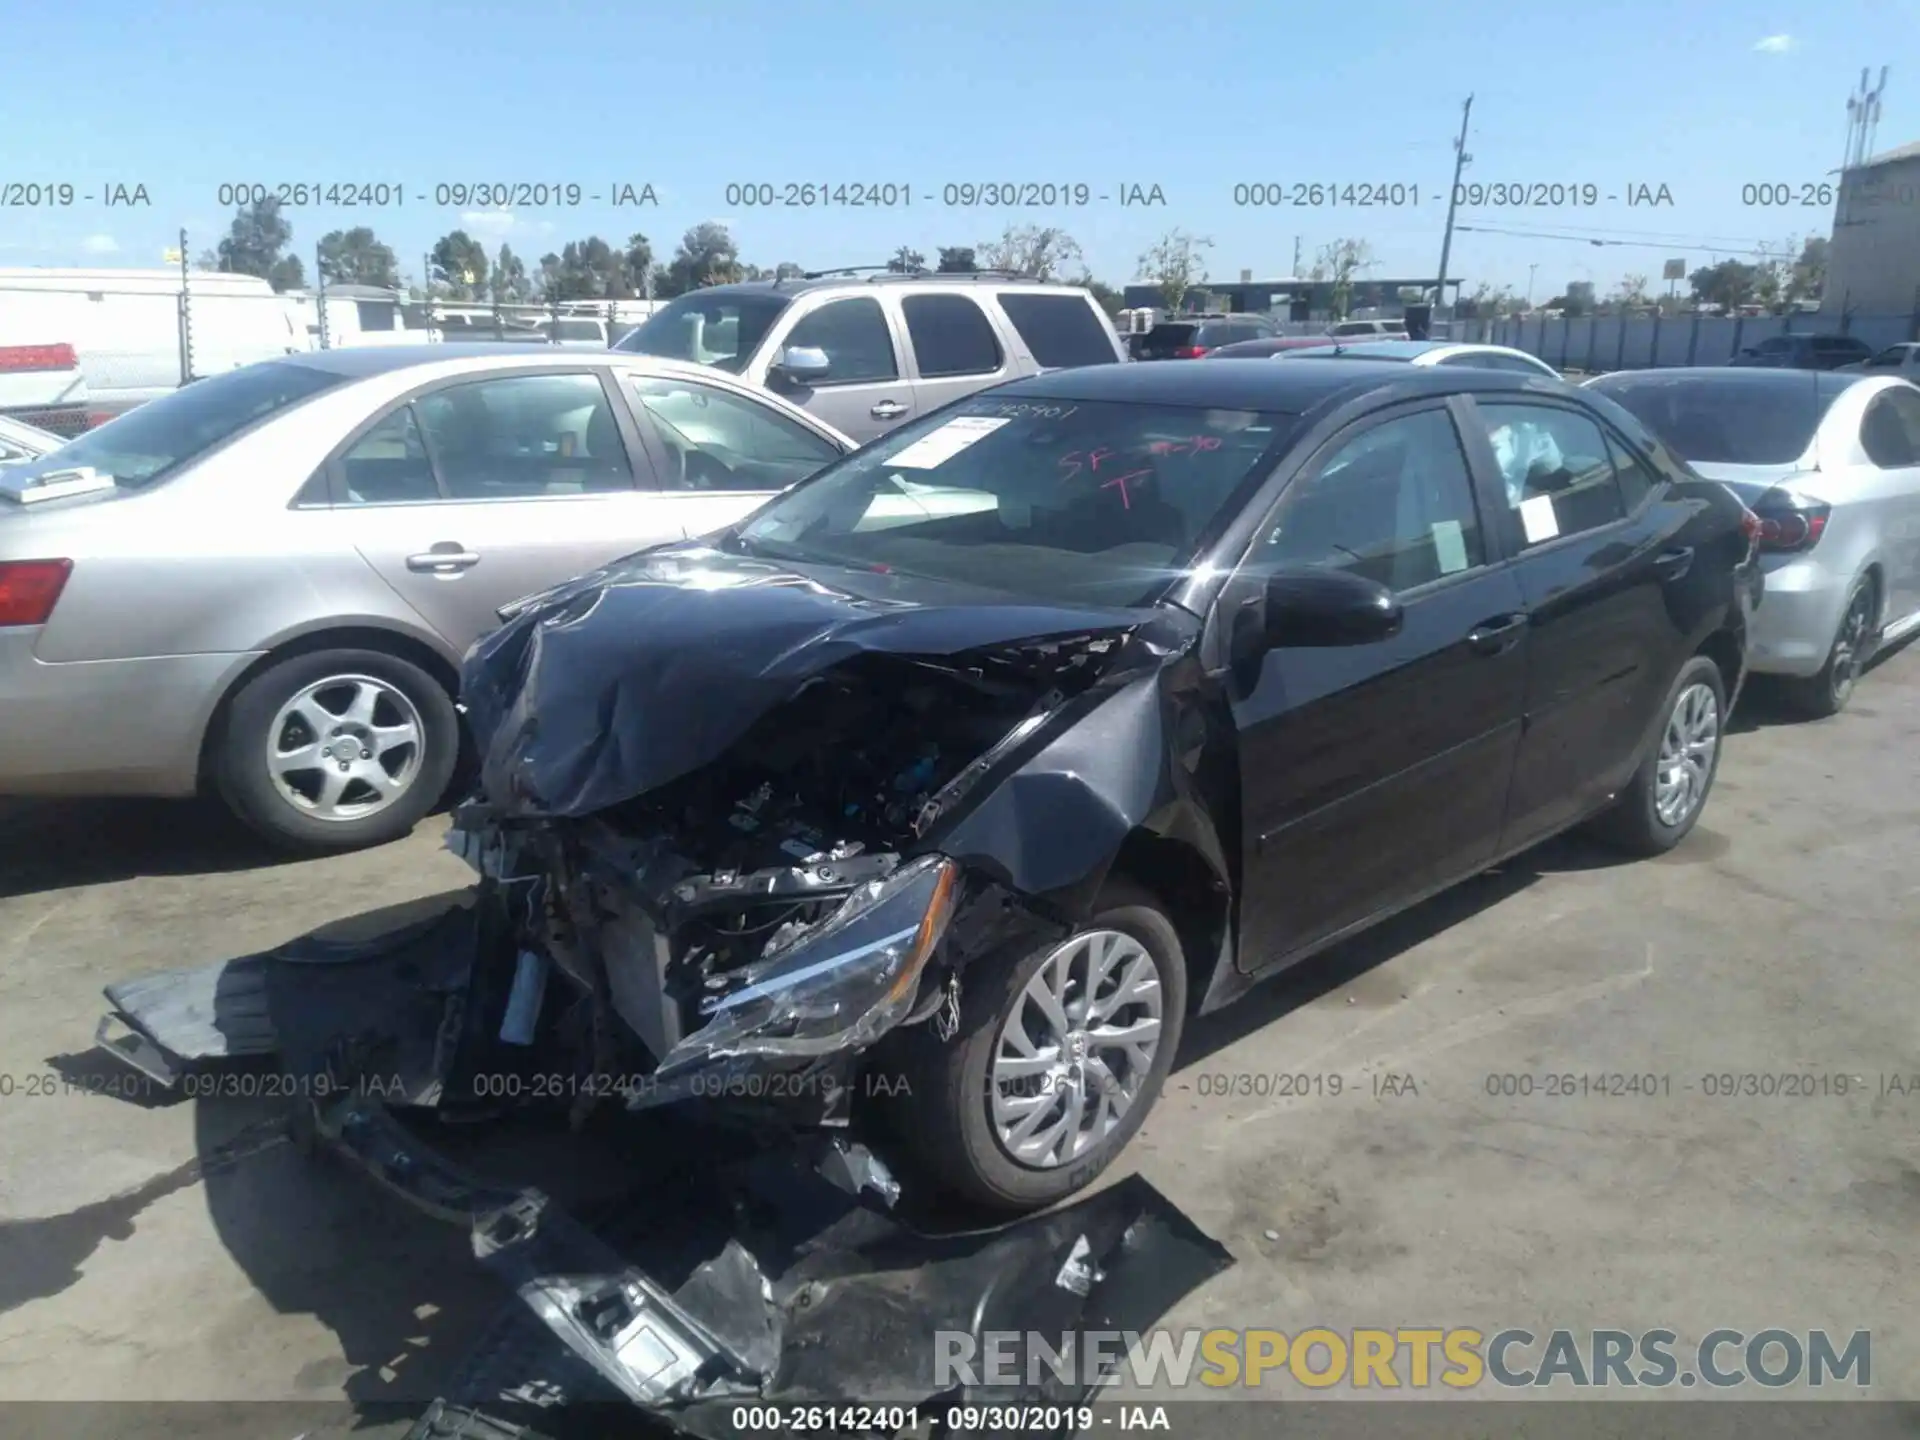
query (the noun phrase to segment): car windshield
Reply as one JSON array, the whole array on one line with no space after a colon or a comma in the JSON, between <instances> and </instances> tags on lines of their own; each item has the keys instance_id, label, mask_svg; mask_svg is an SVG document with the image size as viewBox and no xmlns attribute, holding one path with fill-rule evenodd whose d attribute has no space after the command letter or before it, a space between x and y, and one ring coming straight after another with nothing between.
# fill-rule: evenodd
<instances>
[{"instance_id":1,"label":"car windshield","mask_svg":"<svg viewBox=\"0 0 1920 1440\"><path fill-rule=\"evenodd\" d=\"M273 361L197 381L129 411L106 424L82 434L33 464L37 471L85 466L111 476L122 488L140 488L155 483L246 428L344 382L347 376L286 361Z\"/></svg>"},{"instance_id":2,"label":"car windshield","mask_svg":"<svg viewBox=\"0 0 1920 1440\"><path fill-rule=\"evenodd\" d=\"M674 300L620 340L614 349L708 365L732 373L740 372L794 296L790 294L695 291Z\"/></svg>"},{"instance_id":3,"label":"car windshield","mask_svg":"<svg viewBox=\"0 0 1920 1440\"><path fill-rule=\"evenodd\" d=\"M1828 407L1855 377L1811 371L1802 374L1663 376L1656 372L1604 377L1591 388L1627 409L1679 456L1690 463L1762 466L1792 464L1805 454Z\"/></svg>"},{"instance_id":4,"label":"car windshield","mask_svg":"<svg viewBox=\"0 0 1920 1440\"><path fill-rule=\"evenodd\" d=\"M904 427L789 491L729 534L748 553L904 572L1054 602L1120 606L1149 603L1224 523L1292 431L1294 417L1280 413L1021 396L976 397Z\"/></svg>"}]
</instances>

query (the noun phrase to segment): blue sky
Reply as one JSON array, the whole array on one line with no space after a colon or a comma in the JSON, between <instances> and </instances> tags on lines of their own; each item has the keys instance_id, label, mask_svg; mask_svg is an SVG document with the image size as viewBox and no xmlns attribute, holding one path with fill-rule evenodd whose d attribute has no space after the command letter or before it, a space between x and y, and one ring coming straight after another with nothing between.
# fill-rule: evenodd
<instances>
[{"instance_id":1,"label":"blue sky","mask_svg":"<svg viewBox=\"0 0 1920 1440\"><path fill-rule=\"evenodd\" d=\"M1626 272L1657 276L1668 254L1691 264L1829 228L1832 207L1743 205L1743 185L1826 182L1844 152L1846 99L1863 66L1893 65L1876 150L1920 140L1920 66L1920 5L1910 0L1625 0L1575 5L1548 0L1358 0L1335 6L1204 0L883 5L861 0L736 0L720 5L341 1L304 7L204 0L159 11L124 0L14 6L6 27L9 54L27 58L0 91L0 182L56 182L93 195L112 183L146 186L150 208L0 208L0 265L156 265L183 225L195 252L217 242L232 214L216 202L223 182L394 182L406 188L398 208L290 211L301 255L329 228L369 222L412 276L433 239L456 227L532 258L573 238L646 232L662 257L690 224L724 219L748 261L819 266L883 262L896 246L978 243L1018 223L1057 224L1078 239L1095 274L1113 284L1135 277L1138 256L1173 225L1210 238L1213 277L1280 276L1332 239L1367 239L1382 277L1435 272L1461 100L1474 92L1469 182L1596 187L1598 205L1478 209L1461 223L1536 235L1462 231L1454 243L1453 274L1547 296L1582 278L1606 291ZM486 213L433 205L435 186L462 181L654 186L657 209L592 204ZM1166 206L1001 210L943 207L946 184L1000 181L1162 189ZM907 183L914 198L904 210L752 209L727 204L726 185L735 182ZM1236 183L1414 184L1418 206L1383 209L1236 206ZM1628 206L1638 185L1670 192L1672 205Z\"/></svg>"}]
</instances>

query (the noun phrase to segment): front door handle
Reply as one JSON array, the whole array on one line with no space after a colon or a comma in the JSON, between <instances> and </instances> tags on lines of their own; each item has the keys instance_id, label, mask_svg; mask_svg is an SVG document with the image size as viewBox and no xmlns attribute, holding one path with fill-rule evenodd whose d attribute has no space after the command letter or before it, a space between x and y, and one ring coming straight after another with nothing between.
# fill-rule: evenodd
<instances>
[{"instance_id":1,"label":"front door handle","mask_svg":"<svg viewBox=\"0 0 1920 1440\"><path fill-rule=\"evenodd\" d=\"M1684 577L1690 569L1694 554L1693 547L1680 547L1663 552L1654 559L1654 568L1662 580L1669 582L1676 581Z\"/></svg>"},{"instance_id":2,"label":"front door handle","mask_svg":"<svg viewBox=\"0 0 1920 1440\"><path fill-rule=\"evenodd\" d=\"M1518 640L1527 622L1525 613L1512 613L1485 620L1471 630L1467 637L1467 644L1479 654L1494 655L1505 651Z\"/></svg>"},{"instance_id":3,"label":"front door handle","mask_svg":"<svg viewBox=\"0 0 1920 1440\"><path fill-rule=\"evenodd\" d=\"M447 575L458 574L480 563L481 556L466 549L457 542L439 542L427 551L407 556L405 562L408 569L415 572Z\"/></svg>"},{"instance_id":4,"label":"front door handle","mask_svg":"<svg viewBox=\"0 0 1920 1440\"><path fill-rule=\"evenodd\" d=\"M875 419L887 420L898 418L906 414L909 408L897 401L889 399L875 403L870 410L870 416Z\"/></svg>"}]
</instances>

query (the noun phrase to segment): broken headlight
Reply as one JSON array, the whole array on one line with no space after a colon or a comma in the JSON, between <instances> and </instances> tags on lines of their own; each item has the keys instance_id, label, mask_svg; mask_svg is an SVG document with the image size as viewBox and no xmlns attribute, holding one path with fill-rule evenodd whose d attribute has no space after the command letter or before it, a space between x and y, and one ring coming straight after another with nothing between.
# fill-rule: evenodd
<instances>
[{"instance_id":1,"label":"broken headlight","mask_svg":"<svg viewBox=\"0 0 1920 1440\"><path fill-rule=\"evenodd\" d=\"M958 896L958 865L942 857L927 857L857 889L830 920L798 937L790 946L729 976L726 990L702 998L697 1009L703 1025L666 1054L657 1072L662 1077L701 1061L740 1054L807 1058L868 1045L908 1015L916 1000L921 974L943 935Z\"/></svg>"}]
</instances>

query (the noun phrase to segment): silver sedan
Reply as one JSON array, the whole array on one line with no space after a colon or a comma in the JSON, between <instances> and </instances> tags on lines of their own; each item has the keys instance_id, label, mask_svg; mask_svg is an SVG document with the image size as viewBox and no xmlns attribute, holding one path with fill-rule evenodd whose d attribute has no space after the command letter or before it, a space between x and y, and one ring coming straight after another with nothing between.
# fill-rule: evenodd
<instances>
[{"instance_id":1,"label":"silver sedan","mask_svg":"<svg viewBox=\"0 0 1920 1440\"><path fill-rule=\"evenodd\" d=\"M1815 717L1835 714L1849 702L1860 672L1876 650L1920 629L1920 388L1904 380L1865 373L1727 367L1627 372L1598 377L1586 386L1624 406L1696 471L1731 487L1756 515L1766 590L1748 633L1751 671L1783 677L1793 698Z\"/></svg>"},{"instance_id":2,"label":"silver sedan","mask_svg":"<svg viewBox=\"0 0 1920 1440\"><path fill-rule=\"evenodd\" d=\"M0 794L185 795L210 788L264 836L297 849L347 849L399 836L433 807L452 775L461 743L454 697L459 659L504 604L651 544L721 528L853 447L848 438L780 399L705 368L637 355L490 347L484 352L379 347L304 354L201 380L28 462L0 467Z\"/></svg>"}]
</instances>

